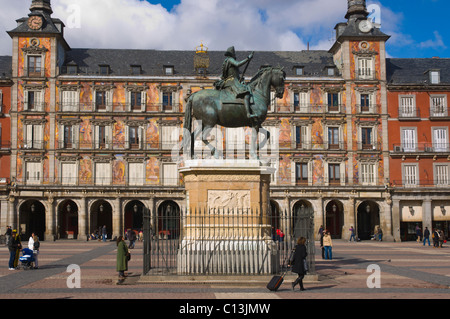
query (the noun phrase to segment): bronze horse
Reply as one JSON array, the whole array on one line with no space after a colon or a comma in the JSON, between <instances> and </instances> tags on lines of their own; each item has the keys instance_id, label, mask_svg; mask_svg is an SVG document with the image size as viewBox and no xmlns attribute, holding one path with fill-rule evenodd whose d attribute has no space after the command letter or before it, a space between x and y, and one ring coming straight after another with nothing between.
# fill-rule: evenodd
<instances>
[{"instance_id":1,"label":"bronze horse","mask_svg":"<svg viewBox=\"0 0 450 319\"><path fill-rule=\"evenodd\" d=\"M277 98L282 98L284 94L286 73L280 68L264 67L252 78L248 85L250 89L253 99L251 109L256 116L248 119L243 100L235 98L232 93L226 90L222 90L208 89L196 92L189 97L186 104L184 126L183 147L186 154L190 147L190 158L194 157L194 142L198 136L202 133L202 140L211 150L211 154L218 158L219 154L216 148L210 144L207 138L211 130L217 125L229 128L246 127L253 127L252 141L250 148L250 158L254 159L258 158L257 153L257 149L263 148L270 136L268 131L262 128L262 124L266 119L271 96L271 87L275 88ZM192 118L199 120L201 125L192 133ZM265 138L261 143L257 145L257 137L260 131L265 134Z\"/></svg>"}]
</instances>

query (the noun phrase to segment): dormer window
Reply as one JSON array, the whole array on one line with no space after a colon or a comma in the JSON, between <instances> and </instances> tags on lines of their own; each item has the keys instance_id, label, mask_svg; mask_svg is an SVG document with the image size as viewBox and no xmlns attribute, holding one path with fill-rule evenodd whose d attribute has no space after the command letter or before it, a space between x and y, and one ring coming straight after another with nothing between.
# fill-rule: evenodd
<instances>
[{"instance_id":1,"label":"dormer window","mask_svg":"<svg viewBox=\"0 0 450 319\"><path fill-rule=\"evenodd\" d=\"M78 73L78 69L77 65L68 65L67 68L67 74L72 75L76 75Z\"/></svg>"},{"instance_id":2,"label":"dormer window","mask_svg":"<svg viewBox=\"0 0 450 319\"><path fill-rule=\"evenodd\" d=\"M300 66L296 66L295 68L294 66L295 74L298 76L303 76L304 74L304 67Z\"/></svg>"},{"instance_id":3,"label":"dormer window","mask_svg":"<svg viewBox=\"0 0 450 319\"><path fill-rule=\"evenodd\" d=\"M335 76L335 68L333 67L327 67L327 75L330 76Z\"/></svg>"},{"instance_id":4,"label":"dormer window","mask_svg":"<svg viewBox=\"0 0 450 319\"><path fill-rule=\"evenodd\" d=\"M434 70L429 72L430 76L430 83L433 84L440 84L440 71Z\"/></svg>"},{"instance_id":5,"label":"dormer window","mask_svg":"<svg viewBox=\"0 0 450 319\"><path fill-rule=\"evenodd\" d=\"M131 75L141 75L142 73L142 69L141 65L132 65L130 66L131 68Z\"/></svg>"},{"instance_id":6,"label":"dormer window","mask_svg":"<svg viewBox=\"0 0 450 319\"><path fill-rule=\"evenodd\" d=\"M110 66L108 65L99 65L99 69L100 75L109 75L110 73Z\"/></svg>"},{"instance_id":7,"label":"dormer window","mask_svg":"<svg viewBox=\"0 0 450 319\"><path fill-rule=\"evenodd\" d=\"M174 75L174 66L170 65L165 65L164 68L164 74L167 75Z\"/></svg>"}]
</instances>

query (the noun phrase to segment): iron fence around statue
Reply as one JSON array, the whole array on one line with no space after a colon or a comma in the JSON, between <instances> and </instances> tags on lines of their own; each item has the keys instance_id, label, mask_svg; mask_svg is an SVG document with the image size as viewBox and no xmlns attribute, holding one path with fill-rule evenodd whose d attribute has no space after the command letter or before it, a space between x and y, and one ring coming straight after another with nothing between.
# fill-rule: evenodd
<instances>
[{"instance_id":1,"label":"iron fence around statue","mask_svg":"<svg viewBox=\"0 0 450 319\"><path fill-rule=\"evenodd\" d=\"M265 275L283 272L287 270L289 257L299 237L307 237L308 261L310 273L315 273L314 256L314 218L311 210L303 208L279 214L269 212L266 216L254 211L230 210L202 210L191 212L174 209L165 212L159 211L153 214L147 209L144 214L144 274L161 276L180 275Z\"/></svg>"}]
</instances>

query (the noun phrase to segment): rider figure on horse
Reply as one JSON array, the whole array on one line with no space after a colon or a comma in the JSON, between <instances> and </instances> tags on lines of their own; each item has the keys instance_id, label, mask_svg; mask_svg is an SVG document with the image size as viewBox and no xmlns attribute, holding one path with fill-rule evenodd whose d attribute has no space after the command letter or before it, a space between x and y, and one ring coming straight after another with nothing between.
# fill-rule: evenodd
<instances>
[{"instance_id":1,"label":"rider figure on horse","mask_svg":"<svg viewBox=\"0 0 450 319\"><path fill-rule=\"evenodd\" d=\"M222 72L222 79L215 84L216 89L221 90L229 90L233 93L236 98L240 99L244 99L244 103L248 119L255 118L257 115L252 112L250 99L251 95L250 91L247 85L243 82L241 82L239 68L247 63L249 63L253 57L253 52L245 59L242 61L237 61L234 46L228 48L225 54L226 58L223 63Z\"/></svg>"}]
</instances>

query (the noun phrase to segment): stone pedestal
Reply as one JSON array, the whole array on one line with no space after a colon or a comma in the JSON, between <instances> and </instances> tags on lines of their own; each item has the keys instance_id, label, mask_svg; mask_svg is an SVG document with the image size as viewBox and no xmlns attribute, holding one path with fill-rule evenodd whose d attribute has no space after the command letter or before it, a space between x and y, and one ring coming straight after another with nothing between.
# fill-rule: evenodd
<instances>
[{"instance_id":1,"label":"stone pedestal","mask_svg":"<svg viewBox=\"0 0 450 319\"><path fill-rule=\"evenodd\" d=\"M268 217L269 205L270 177L274 170L270 167L261 165L259 161L247 160L193 160L185 162L180 171L183 175L185 185L188 211L182 223L182 241L178 256L178 273L183 274L250 274L273 273L276 269L276 252L271 236L271 225Z\"/></svg>"}]
</instances>

